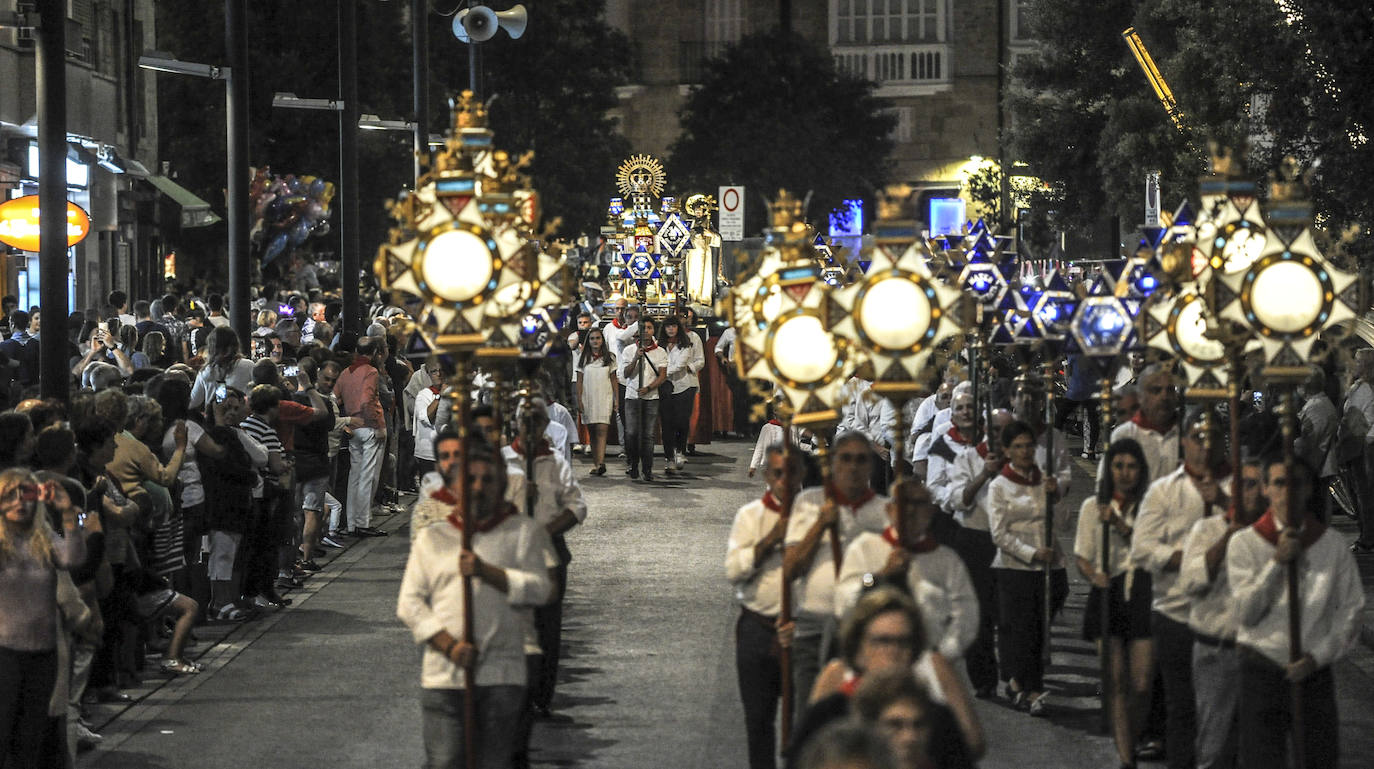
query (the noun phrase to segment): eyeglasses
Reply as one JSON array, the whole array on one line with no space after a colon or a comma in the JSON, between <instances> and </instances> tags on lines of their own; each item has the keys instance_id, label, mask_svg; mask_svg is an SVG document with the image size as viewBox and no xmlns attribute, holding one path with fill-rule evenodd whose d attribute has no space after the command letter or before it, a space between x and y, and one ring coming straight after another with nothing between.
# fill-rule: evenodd
<instances>
[{"instance_id":1,"label":"eyeglasses","mask_svg":"<svg viewBox=\"0 0 1374 769\"><path fill-rule=\"evenodd\" d=\"M38 485L25 483L17 486L6 493L3 498L5 502L9 502L17 500L28 502L32 502L37 500L39 495Z\"/></svg>"}]
</instances>

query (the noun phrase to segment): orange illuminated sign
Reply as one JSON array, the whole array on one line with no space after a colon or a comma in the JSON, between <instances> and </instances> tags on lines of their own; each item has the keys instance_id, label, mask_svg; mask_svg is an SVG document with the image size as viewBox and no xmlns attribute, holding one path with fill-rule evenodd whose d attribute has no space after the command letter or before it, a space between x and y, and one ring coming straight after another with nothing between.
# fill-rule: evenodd
<instances>
[{"instance_id":1,"label":"orange illuminated sign","mask_svg":"<svg viewBox=\"0 0 1374 769\"><path fill-rule=\"evenodd\" d=\"M40 248L40 216L38 195L30 195L0 203L0 242L23 251L39 252ZM66 213L67 247L71 247L88 236L91 225L90 218L86 211L68 200Z\"/></svg>"}]
</instances>

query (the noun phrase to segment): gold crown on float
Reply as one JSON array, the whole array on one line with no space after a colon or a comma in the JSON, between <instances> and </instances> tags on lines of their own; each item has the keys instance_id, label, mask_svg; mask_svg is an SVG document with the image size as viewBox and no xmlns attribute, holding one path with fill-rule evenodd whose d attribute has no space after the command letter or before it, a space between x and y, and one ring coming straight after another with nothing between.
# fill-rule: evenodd
<instances>
[{"instance_id":1,"label":"gold crown on float","mask_svg":"<svg viewBox=\"0 0 1374 769\"><path fill-rule=\"evenodd\" d=\"M1307 183L1298 161L1294 156L1286 156L1278 168L1271 175L1269 200L1271 204L1298 201L1305 201L1307 197Z\"/></svg>"},{"instance_id":2,"label":"gold crown on float","mask_svg":"<svg viewBox=\"0 0 1374 769\"><path fill-rule=\"evenodd\" d=\"M453 125L455 133L463 129L472 128L486 128L487 112L484 104L475 95L472 91L463 90L453 102Z\"/></svg>"},{"instance_id":3,"label":"gold crown on float","mask_svg":"<svg viewBox=\"0 0 1374 769\"><path fill-rule=\"evenodd\" d=\"M1230 177L1240 177L1244 175L1244 170L1246 151L1244 146L1236 147L1224 146L1217 139L1212 139L1208 142L1211 172L1217 176Z\"/></svg>"},{"instance_id":4,"label":"gold crown on float","mask_svg":"<svg viewBox=\"0 0 1374 769\"><path fill-rule=\"evenodd\" d=\"M646 154L633 155L623 162L617 172L617 186L622 196L641 195L662 196L666 181L666 174L662 165L657 159Z\"/></svg>"},{"instance_id":5,"label":"gold crown on float","mask_svg":"<svg viewBox=\"0 0 1374 769\"><path fill-rule=\"evenodd\" d=\"M780 189L776 198L769 204L772 227L776 229L796 230L803 213L803 201L796 199L787 189Z\"/></svg>"}]
</instances>

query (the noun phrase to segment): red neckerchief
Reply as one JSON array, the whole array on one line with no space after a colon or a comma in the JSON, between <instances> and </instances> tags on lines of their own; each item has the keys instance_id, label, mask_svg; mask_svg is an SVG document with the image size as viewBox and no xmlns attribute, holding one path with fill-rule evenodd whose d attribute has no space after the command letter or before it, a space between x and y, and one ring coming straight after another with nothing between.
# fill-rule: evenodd
<instances>
[{"instance_id":1,"label":"red neckerchief","mask_svg":"<svg viewBox=\"0 0 1374 769\"><path fill-rule=\"evenodd\" d=\"M428 388L433 394L438 395L440 394L441 390L437 385L433 385Z\"/></svg>"},{"instance_id":2,"label":"red neckerchief","mask_svg":"<svg viewBox=\"0 0 1374 769\"><path fill-rule=\"evenodd\" d=\"M355 359L350 365L348 369L351 372L364 365L371 365L371 360L369 357L361 355L355 355Z\"/></svg>"},{"instance_id":3,"label":"red neckerchief","mask_svg":"<svg viewBox=\"0 0 1374 769\"><path fill-rule=\"evenodd\" d=\"M1013 467L1010 461L1003 465L1001 475L1015 483L1026 486L1037 486L1041 484L1043 478L1041 470L1037 466L1033 466L1031 475L1029 478L1020 474Z\"/></svg>"},{"instance_id":4,"label":"red neckerchief","mask_svg":"<svg viewBox=\"0 0 1374 769\"><path fill-rule=\"evenodd\" d=\"M967 446L970 444L970 440L963 436L961 432L957 426L952 425L947 433L948 437L955 441L957 443L962 446Z\"/></svg>"},{"instance_id":5,"label":"red neckerchief","mask_svg":"<svg viewBox=\"0 0 1374 769\"><path fill-rule=\"evenodd\" d=\"M441 486L438 490L432 493L430 497L435 500L445 504L453 505L457 504L457 499L448 488L447 486Z\"/></svg>"},{"instance_id":6,"label":"red neckerchief","mask_svg":"<svg viewBox=\"0 0 1374 769\"><path fill-rule=\"evenodd\" d=\"M1165 435L1172 426L1164 426L1156 425L1148 421L1145 416L1143 410L1138 410L1130 421L1145 429L1156 433L1160 435Z\"/></svg>"},{"instance_id":7,"label":"red neckerchief","mask_svg":"<svg viewBox=\"0 0 1374 769\"><path fill-rule=\"evenodd\" d=\"M623 331L627 326L621 324L619 318L613 318L611 322L614 327Z\"/></svg>"},{"instance_id":8,"label":"red neckerchief","mask_svg":"<svg viewBox=\"0 0 1374 769\"><path fill-rule=\"evenodd\" d=\"M1252 526L1256 532L1273 546L1277 546L1280 532L1278 528L1278 523L1271 508ZM1301 541L1303 549L1307 549L1319 539L1326 530L1326 525L1317 520L1314 516L1309 515L1301 530Z\"/></svg>"},{"instance_id":9,"label":"red neckerchief","mask_svg":"<svg viewBox=\"0 0 1374 769\"><path fill-rule=\"evenodd\" d=\"M975 446L980 458L986 459L989 454L989 448L987 442L984 441Z\"/></svg>"},{"instance_id":10,"label":"red neckerchief","mask_svg":"<svg viewBox=\"0 0 1374 769\"><path fill-rule=\"evenodd\" d=\"M776 419L771 419L769 420L768 420L767 424L777 426L781 426L781 423Z\"/></svg>"},{"instance_id":11,"label":"red neckerchief","mask_svg":"<svg viewBox=\"0 0 1374 769\"><path fill-rule=\"evenodd\" d=\"M659 349L659 346L655 340L651 346L643 348L641 351L646 353L654 350Z\"/></svg>"},{"instance_id":12,"label":"red neckerchief","mask_svg":"<svg viewBox=\"0 0 1374 769\"><path fill-rule=\"evenodd\" d=\"M838 504L849 507L856 512L861 507L870 501L877 495L871 488L867 488L854 500L850 500L832 484L827 487L827 492Z\"/></svg>"},{"instance_id":13,"label":"red neckerchief","mask_svg":"<svg viewBox=\"0 0 1374 769\"><path fill-rule=\"evenodd\" d=\"M782 509L782 505L771 492L766 492L762 499L762 502L767 509L781 513Z\"/></svg>"},{"instance_id":14,"label":"red neckerchief","mask_svg":"<svg viewBox=\"0 0 1374 769\"><path fill-rule=\"evenodd\" d=\"M887 526L882 533L882 538L894 548L903 548L913 553L928 553L933 551L940 545L928 532L915 542L904 547L899 541L896 530L891 526Z\"/></svg>"},{"instance_id":15,"label":"red neckerchief","mask_svg":"<svg viewBox=\"0 0 1374 769\"><path fill-rule=\"evenodd\" d=\"M546 438L541 438L536 448L535 457L552 455L552 451ZM521 440L517 437L510 444L511 448L517 453L524 456L525 452Z\"/></svg>"},{"instance_id":16,"label":"red neckerchief","mask_svg":"<svg viewBox=\"0 0 1374 769\"><path fill-rule=\"evenodd\" d=\"M484 533L492 530L516 513L515 506L505 502L500 512L483 522L475 521L475 533ZM461 531L463 529L462 518L456 512L450 514L447 519L450 524Z\"/></svg>"}]
</instances>

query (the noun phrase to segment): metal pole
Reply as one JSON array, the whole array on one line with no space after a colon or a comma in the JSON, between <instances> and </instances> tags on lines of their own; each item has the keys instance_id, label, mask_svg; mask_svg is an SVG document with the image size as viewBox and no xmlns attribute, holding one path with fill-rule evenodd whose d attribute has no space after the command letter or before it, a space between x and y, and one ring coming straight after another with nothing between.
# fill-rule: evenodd
<instances>
[{"instance_id":1,"label":"metal pole","mask_svg":"<svg viewBox=\"0 0 1374 769\"><path fill-rule=\"evenodd\" d=\"M419 188L419 180L429 160L428 129L429 106L428 99L429 78L428 73L428 37L427 22L428 0L411 0L413 79L414 143L414 166L415 190Z\"/></svg>"},{"instance_id":2,"label":"metal pole","mask_svg":"<svg viewBox=\"0 0 1374 769\"><path fill-rule=\"evenodd\" d=\"M1101 645L1100 658L1103 695L1103 714L1108 733L1114 734L1111 716L1114 694L1124 682L1113 680L1110 653L1111 644L1110 621L1111 576L1110 565L1111 539L1109 522L1101 524L1101 571L1107 578L1107 587L1103 589L1099 613L1100 641ZM1103 439L1104 458L1110 446L1110 438L1112 422L1112 379L1108 376L1111 366L1103 366L1099 398L1101 427ZM1129 595L1123 593L1123 603L1129 599ZM1123 656L1126 647L1123 639ZM1105 472L1112 472L1109 466Z\"/></svg>"},{"instance_id":3,"label":"metal pole","mask_svg":"<svg viewBox=\"0 0 1374 769\"><path fill-rule=\"evenodd\" d=\"M39 190L40 210L40 306L43 311L43 331L40 335L40 389L43 397L65 400L68 395L70 375L67 366L66 345L68 255L66 211L67 207L67 126L65 60L65 4L56 0L44 0L38 4L41 18L37 36L36 77L38 136L40 160Z\"/></svg>"},{"instance_id":4,"label":"metal pole","mask_svg":"<svg viewBox=\"0 0 1374 769\"><path fill-rule=\"evenodd\" d=\"M231 75L226 88L227 142L227 182L229 310L230 324L238 336L243 350L247 351L251 333L249 287L249 196L247 186L250 181L248 154L249 130L247 16L246 0L225 0L226 45Z\"/></svg>"},{"instance_id":5,"label":"metal pole","mask_svg":"<svg viewBox=\"0 0 1374 769\"><path fill-rule=\"evenodd\" d=\"M341 261L342 327L344 331L357 333L361 331L362 312L359 296L360 264L360 215L357 140L359 118L357 60L357 0L339 0L339 90L343 108L340 113L341 217Z\"/></svg>"},{"instance_id":6,"label":"metal pole","mask_svg":"<svg viewBox=\"0 0 1374 769\"><path fill-rule=\"evenodd\" d=\"M480 94L478 89L477 62L477 57L476 42L470 39L468 43L469 86L469 88L475 99L480 99Z\"/></svg>"},{"instance_id":7,"label":"metal pole","mask_svg":"<svg viewBox=\"0 0 1374 769\"><path fill-rule=\"evenodd\" d=\"M470 550L472 546L474 519L470 498L469 477L470 410L469 385L471 350L455 351L456 384L449 392L451 414L455 417L459 442L458 470L460 478L457 510L462 523L462 550ZM464 683L463 720L465 765L466 769L477 769L476 741L475 662L464 666ZM463 608L462 641L467 644L474 644L473 599L472 577L463 577ZM350 6L353 0L345 0Z\"/></svg>"}]
</instances>

